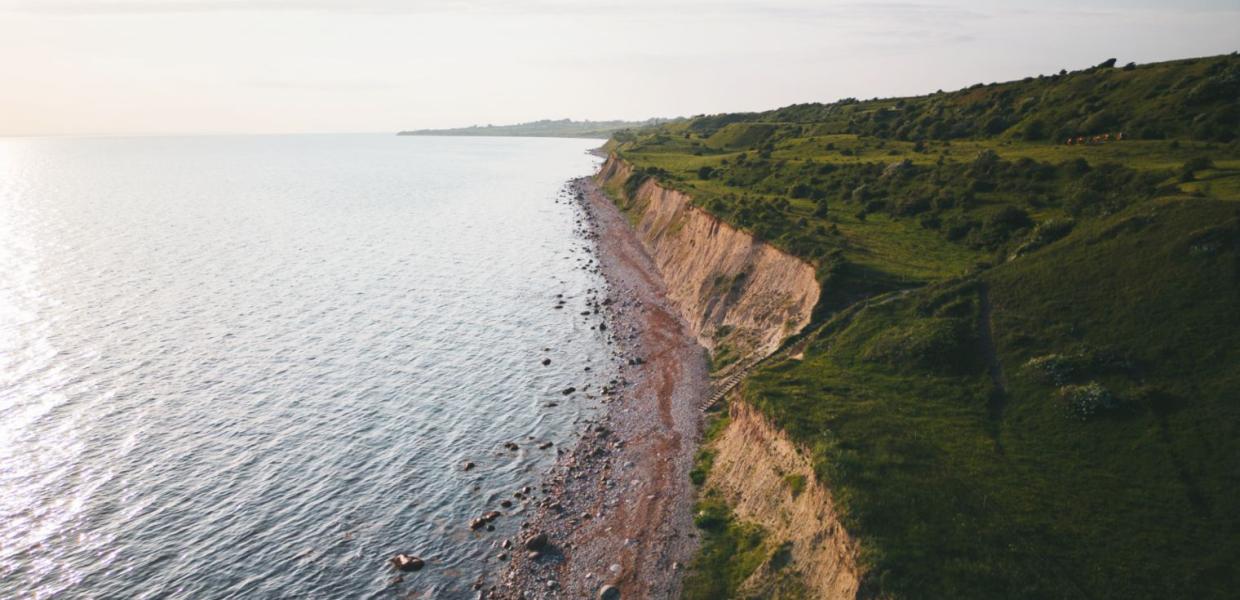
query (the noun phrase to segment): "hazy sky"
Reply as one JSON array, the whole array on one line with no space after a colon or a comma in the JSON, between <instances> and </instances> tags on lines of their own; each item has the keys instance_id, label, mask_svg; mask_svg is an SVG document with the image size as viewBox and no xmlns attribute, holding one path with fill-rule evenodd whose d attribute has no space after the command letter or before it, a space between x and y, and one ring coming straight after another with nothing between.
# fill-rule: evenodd
<instances>
[{"instance_id":1,"label":"hazy sky","mask_svg":"<svg viewBox=\"0 0 1240 600\"><path fill-rule=\"evenodd\" d=\"M594 2L579 0L0 0L0 134L65 134L372 131L526 121L541 118L631 119L771 108L796 102L920 93L1093 65L1109 57L1140 62L1232 52L1240 46L1240 0L1103 0L887 2L776 0L623 0Z\"/></svg>"}]
</instances>

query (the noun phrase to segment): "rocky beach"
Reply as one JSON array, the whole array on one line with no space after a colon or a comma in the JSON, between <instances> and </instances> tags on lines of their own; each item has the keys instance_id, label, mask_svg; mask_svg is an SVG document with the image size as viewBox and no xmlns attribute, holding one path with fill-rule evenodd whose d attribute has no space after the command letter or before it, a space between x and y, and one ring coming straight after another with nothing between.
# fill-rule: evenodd
<instances>
[{"instance_id":1,"label":"rocky beach","mask_svg":"<svg viewBox=\"0 0 1240 600\"><path fill-rule=\"evenodd\" d=\"M582 206L581 234L595 242L597 268L606 277L608 290L590 302L603 319L617 356L616 376L603 392L604 406L598 418L587 423L577 446L564 452L541 486L537 507L516 538L494 541L495 559L509 562L504 576L478 592L482 598L629 598L671 597L676 592L684 566L697 547L691 515L693 492L688 476L700 428L699 405L709 386L705 352L666 297L666 290L655 266L621 212L591 178L574 180L566 197Z\"/></svg>"}]
</instances>

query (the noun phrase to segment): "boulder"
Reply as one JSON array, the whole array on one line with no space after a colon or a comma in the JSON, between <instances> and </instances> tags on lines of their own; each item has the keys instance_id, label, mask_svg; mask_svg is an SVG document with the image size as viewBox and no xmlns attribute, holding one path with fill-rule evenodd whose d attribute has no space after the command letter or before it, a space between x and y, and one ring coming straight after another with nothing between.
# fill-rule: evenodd
<instances>
[{"instance_id":1,"label":"boulder","mask_svg":"<svg viewBox=\"0 0 1240 600\"><path fill-rule=\"evenodd\" d=\"M540 550L548 545L548 536L544 533L538 533L526 538L523 544L527 550L536 551Z\"/></svg>"},{"instance_id":2,"label":"boulder","mask_svg":"<svg viewBox=\"0 0 1240 600\"><path fill-rule=\"evenodd\" d=\"M388 560L398 569L402 571L417 571L421 569L425 566L425 562L419 557L401 553Z\"/></svg>"}]
</instances>

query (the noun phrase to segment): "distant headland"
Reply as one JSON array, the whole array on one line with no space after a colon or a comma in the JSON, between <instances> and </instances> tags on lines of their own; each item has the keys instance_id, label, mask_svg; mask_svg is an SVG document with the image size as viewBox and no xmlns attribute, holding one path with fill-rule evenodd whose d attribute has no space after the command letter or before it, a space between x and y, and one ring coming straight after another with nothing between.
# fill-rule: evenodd
<instances>
[{"instance_id":1,"label":"distant headland","mask_svg":"<svg viewBox=\"0 0 1240 600\"><path fill-rule=\"evenodd\" d=\"M518 137L562 137L607 139L620 130L665 124L676 119L653 118L643 121L625 121L621 120L599 121L575 121L570 119L552 120L544 120L508 125L476 125L467 127L444 129L429 129L401 131L397 135L448 136L495 136Z\"/></svg>"}]
</instances>

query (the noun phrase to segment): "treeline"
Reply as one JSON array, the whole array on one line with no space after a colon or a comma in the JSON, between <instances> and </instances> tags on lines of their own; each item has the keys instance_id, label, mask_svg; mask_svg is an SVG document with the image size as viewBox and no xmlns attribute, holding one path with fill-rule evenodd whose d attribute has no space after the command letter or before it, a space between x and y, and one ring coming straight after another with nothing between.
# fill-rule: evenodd
<instances>
[{"instance_id":1,"label":"treeline","mask_svg":"<svg viewBox=\"0 0 1240 600\"><path fill-rule=\"evenodd\" d=\"M777 137L792 137L846 133L907 141L1002 137L1030 141L1064 141L1067 137L1122 132L1134 139L1160 139L1171 138L1229 142L1240 136L1240 57L1233 55L1117 67L1113 58L1091 69L1032 77L1000 84L979 84L954 92L939 92L925 96L901 99L860 101L851 98L828 104L800 104L760 113L741 113L695 117L688 130L706 137L733 123L767 123L784 125Z\"/></svg>"}]
</instances>

